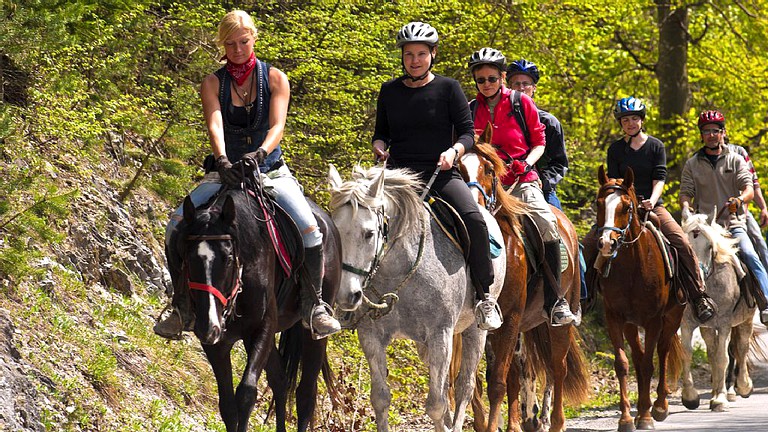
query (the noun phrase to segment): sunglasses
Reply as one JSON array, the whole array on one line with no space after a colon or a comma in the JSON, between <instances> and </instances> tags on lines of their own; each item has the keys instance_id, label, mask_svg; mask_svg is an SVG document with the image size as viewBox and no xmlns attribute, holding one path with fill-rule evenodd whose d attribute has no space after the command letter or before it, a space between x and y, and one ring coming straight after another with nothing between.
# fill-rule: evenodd
<instances>
[{"instance_id":1,"label":"sunglasses","mask_svg":"<svg viewBox=\"0 0 768 432\"><path fill-rule=\"evenodd\" d=\"M491 76L486 79L485 77L475 78L475 82L478 84L482 85L483 84L487 81L492 84L498 82L501 78L497 76Z\"/></svg>"},{"instance_id":2,"label":"sunglasses","mask_svg":"<svg viewBox=\"0 0 768 432\"><path fill-rule=\"evenodd\" d=\"M517 81L509 83L511 87L516 88L518 87L523 89L531 87L533 83L529 81Z\"/></svg>"},{"instance_id":3,"label":"sunglasses","mask_svg":"<svg viewBox=\"0 0 768 432\"><path fill-rule=\"evenodd\" d=\"M705 136L708 135L717 135L723 132L723 129L710 129L708 130L703 130L702 129L701 134Z\"/></svg>"}]
</instances>

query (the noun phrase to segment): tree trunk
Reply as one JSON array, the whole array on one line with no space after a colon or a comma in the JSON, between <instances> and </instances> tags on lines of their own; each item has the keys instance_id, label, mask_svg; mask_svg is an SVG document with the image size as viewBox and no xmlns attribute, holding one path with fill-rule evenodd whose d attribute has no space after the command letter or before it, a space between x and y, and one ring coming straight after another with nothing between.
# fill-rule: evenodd
<instances>
[{"instance_id":1,"label":"tree trunk","mask_svg":"<svg viewBox=\"0 0 768 432\"><path fill-rule=\"evenodd\" d=\"M668 179L675 184L679 182L682 164L686 157L684 149L679 148L684 131L684 124L690 120L686 118L690 104L690 91L687 72L688 32L689 15L687 6L682 6L672 9L669 0L655 0L657 8L657 21L659 29L659 42L658 59L655 70L659 85L659 116L661 127L661 136L666 145L668 162Z\"/></svg>"}]
</instances>

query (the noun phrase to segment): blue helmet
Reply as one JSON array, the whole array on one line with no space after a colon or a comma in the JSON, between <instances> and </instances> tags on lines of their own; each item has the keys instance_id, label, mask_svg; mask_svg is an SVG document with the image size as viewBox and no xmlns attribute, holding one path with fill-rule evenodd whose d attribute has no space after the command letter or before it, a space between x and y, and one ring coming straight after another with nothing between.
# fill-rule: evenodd
<instances>
[{"instance_id":1,"label":"blue helmet","mask_svg":"<svg viewBox=\"0 0 768 432\"><path fill-rule=\"evenodd\" d=\"M646 114L646 106L641 100L634 97L626 97L619 100L616 105L613 112L616 119L619 120L623 117L631 115L639 115L644 121Z\"/></svg>"},{"instance_id":2,"label":"blue helmet","mask_svg":"<svg viewBox=\"0 0 768 432\"><path fill-rule=\"evenodd\" d=\"M508 76L516 74L524 74L530 76L532 79L534 84L538 83L540 77L540 73L538 68L536 64L532 62L528 61L524 59L519 59L521 60L513 61L508 67L507 72Z\"/></svg>"}]
</instances>

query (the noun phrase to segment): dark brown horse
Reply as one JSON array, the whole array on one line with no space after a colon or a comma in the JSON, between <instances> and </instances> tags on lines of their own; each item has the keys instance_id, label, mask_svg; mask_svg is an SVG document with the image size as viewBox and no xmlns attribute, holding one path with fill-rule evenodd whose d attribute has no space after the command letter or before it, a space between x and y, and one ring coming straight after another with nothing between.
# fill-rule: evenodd
<instances>
[{"instance_id":1,"label":"dark brown horse","mask_svg":"<svg viewBox=\"0 0 768 432\"><path fill-rule=\"evenodd\" d=\"M577 331L574 326L549 327L543 309L544 299L542 281L538 280L527 289L528 275L526 254L521 237L520 215L525 212L525 205L505 191L498 180L506 171L505 165L491 145L478 143L463 159L460 168L468 184L478 192L477 198L479 203L496 211L495 216L501 228L507 253L507 271L502 291L498 299L504 318L503 326L487 336L489 346L487 379L490 410L486 421L483 405L477 394L473 403L476 431L497 431L499 417L504 396L508 396L508 418L507 431L520 431L521 408L518 396L520 392L520 364L512 359L520 332L528 332L526 340L535 351L531 358L540 362L538 369L548 370L554 384L554 396L550 431L566 431L563 407L563 396L576 403L584 401L588 393L588 374L582 351L577 342ZM569 264L562 276L562 285L567 288L567 298L573 310L578 309L580 282L578 263L578 237L572 225L561 211L554 209L568 254ZM477 142L490 142L490 128ZM532 424L525 426L539 429L538 420L531 419Z\"/></svg>"},{"instance_id":2,"label":"dark brown horse","mask_svg":"<svg viewBox=\"0 0 768 432\"><path fill-rule=\"evenodd\" d=\"M609 179L601 165L598 174L600 188L597 194L597 220L596 245L585 238L585 250L599 251L598 265L600 276L596 277L603 297L606 323L615 354L614 368L620 385L621 413L618 430L623 432L637 429L654 429L654 420L663 421L668 415L668 394L667 375L676 381L681 365L681 344L677 333L684 310L677 300L666 272L662 254L654 235L642 222L638 214L638 202L633 185L634 177L632 170L628 167L623 179ZM628 397L627 378L629 368L624 342L625 336L629 344L638 384L637 416L633 419L630 415L630 402ZM657 398L651 407L650 382L654 372L654 351L658 352L658 377ZM641 345L640 326L644 329L645 344ZM585 256L592 258L596 252L586 252Z\"/></svg>"},{"instance_id":3,"label":"dark brown horse","mask_svg":"<svg viewBox=\"0 0 768 432\"><path fill-rule=\"evenodd\" d=\"M188 196L184 203L184 218L167 251L169 265L175 288L185 290L196 316L194 330L212 367L218 386L220 413L228 432L245 432L256 399L257 383L262 370L266 370L268 383L274 394L277 431L285 431L287 394L295 388L299 363L302 369L301 379L296 390L298 431L306 431L312 419L316 403L317 379L322 368L327 380L329 371L326 356L326 339L314 340L300 322L297 283L307 283L301 266L288 278L277 259L267 231L266 221L275 216L273 211L263 211L259 201L267 199L256 184L256 194L238 190L225 190L206 208L197 210ZM325 270L323 282L323 297L331 305L340 284L341 257L338 231L328 215L311 203L322 231L325 251ZM248 359L235 393L231 360L232 346L241 339ZM275 345L275 332L282 332L279 350Z\"/></svg>"}]
</instances>

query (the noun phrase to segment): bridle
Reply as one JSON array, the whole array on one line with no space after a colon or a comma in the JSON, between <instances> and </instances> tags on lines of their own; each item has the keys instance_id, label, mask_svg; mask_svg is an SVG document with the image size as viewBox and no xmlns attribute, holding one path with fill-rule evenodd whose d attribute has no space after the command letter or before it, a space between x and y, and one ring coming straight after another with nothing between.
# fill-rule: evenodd
<instances>
[{"instance_id":1,"label":"bridle","mask_svg":"<svg viewBox=\"0 0 768 432\"><path fill-rule=\"evenodd\" d=\"M467 186L471 189L476 188L483 197L485 202L485 207L490 213L495 209L497 200L496 191L498 182L498 178L495 174L495 170L491 169L492 182L490 194L487 194L481 184L477 181L466 182Z\"/></svg>"},{"instance_id":2,"label":"bridle","mask_svg":"<svg viewBox=\"0 0 768 432\"><path fill-rule=\"evenodd\" d=\"M234 250L234 263L230 277L226 280L231 280L233 285L228 297L223 294L226 290L219 289L214 286L189 280L188 269L187 270L187 284L190 290L194 290L206 292L217 298L224 308L222 315L223 322L225 323L234 310L237 297L242 290L242 285L241 280L243 267L240 262L239 255L239 251L235 239L229 234L222 235L189 235L186 237L187 241L228 241L232 242Z\"/></svg>"},{"instance_id":3,"label":"bridle","mask_svg":"<svg viewBox=\"0 0 768 432\"><path fill-rule=\"evenodd\" d=\"M640 237L640 235L645 228L644 225L641 229L641 232L633 239L627 240L631 225L634 219L635 209L635 201L630 199L630 205L628 211L628 220L626 226L622 228L601 226L597 228L597 232L598 236L602 234L602 232L607 231L617 232L618 234L617 245L611 258L615 258L616 255L621 247L625 245L630 245L636 242ZM603 187L604 190L611 191L621 191L628 195L629 195L629 191L621 185L615 184L613 185L608 185Z\"/></svg>"},{"instance_id":4,"label":"bridle","mask_svg":"<svg viewBox=\"0 0 768 432\"><path fill-rule=\"evenodd\" d=\"M344 262L342 264L342 270L344 270L363 277L362 289L365 290L370 282L377 272L382 260L389 240L388 233L388 224L389 218L384 211L383 206L376 208L365 206L360 206L372 212L376 215L377 221L376 252L372 261L367 270L352 265Z\"/></svg>"}]
</instances>

